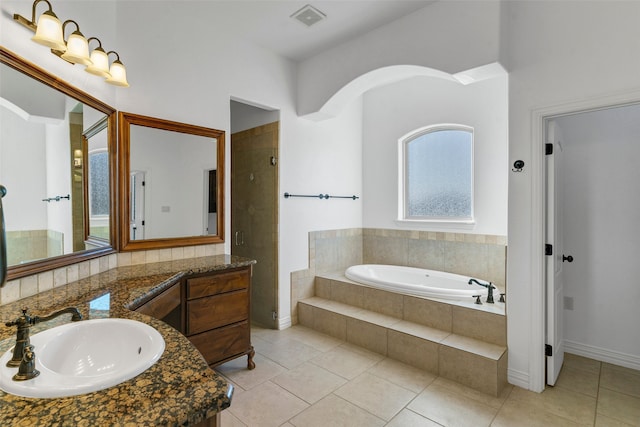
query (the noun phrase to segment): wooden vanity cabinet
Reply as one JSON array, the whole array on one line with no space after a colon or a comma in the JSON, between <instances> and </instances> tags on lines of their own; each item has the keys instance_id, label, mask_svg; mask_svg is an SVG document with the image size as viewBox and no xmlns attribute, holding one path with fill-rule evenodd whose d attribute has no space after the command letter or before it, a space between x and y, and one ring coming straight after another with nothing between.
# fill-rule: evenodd
<instances>
[{"instance_id":1,"label":"wooden vanity cabinet","mask_svg":"<svg viewBox=\"0 0 640 427\"><path fill-rule=\"evenodd\" d=\"M250 337L250 296L251 266L241 268L199 275L190 276L184 279L185 297L185 334L202 354L209 365L214 366L244 355L248 356L247 367L252 370L255 366L253 359L254 353Z\"/></svg>"},{"instance_id":2,"label":"wooden vanity cabinet","mask_svg":"<svg viewBox=\"0 0 640 427\"><path fill-rule=\"evenodd\" d=\"M184 334L183 321L183 316L181 292L181 282L176 283L155 297L135 309L135 311L161 320L173 327Z\"/></svg>"}]
</instances>

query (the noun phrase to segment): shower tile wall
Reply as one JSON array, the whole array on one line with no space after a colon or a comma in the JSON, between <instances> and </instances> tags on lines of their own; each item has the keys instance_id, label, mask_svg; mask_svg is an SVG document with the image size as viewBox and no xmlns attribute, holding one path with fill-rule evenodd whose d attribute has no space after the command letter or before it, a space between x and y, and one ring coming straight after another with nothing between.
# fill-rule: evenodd
<instances>
[{"instance_id":1,"label":"shower tile wall","mask_svg":"<svg viewBox=\"0 0 640 427\"><path fill-rule=\"evenodd\" d=\"M291 301L292 323L297 324L297 302L302 299L314 296L314 279L317 274L329 272L342 271L352 265L367 263L402 265L449 272L491 281L502 289L506 289L506 237L502 236L405 230L358 228L352 229L317 231L309 233L309 268L291 273Z\"/></svg>"}]
</instances>

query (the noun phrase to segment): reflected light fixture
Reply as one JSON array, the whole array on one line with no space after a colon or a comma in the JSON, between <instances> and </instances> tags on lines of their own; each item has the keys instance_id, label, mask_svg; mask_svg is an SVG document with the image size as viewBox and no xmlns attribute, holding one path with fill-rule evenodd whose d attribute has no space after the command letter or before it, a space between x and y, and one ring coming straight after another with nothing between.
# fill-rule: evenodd
<instances>
[{"instance_id":1,"label":"reflected light fixture","mask_svg":"<svg viewBox=\"0 0 640 427\"><path fill-rule=\"evenodd\" d=\"M48 0L35 0L32 6L32 16L30 20L18 14L13 14L13 19L36 34L31 39L37 43L51 48L51 52L72 64L86 65L85 71L92 74L105 78L107 83L122 87L129 87L126 75L126 70L119 57L118 53L114 51L105 52L99 39L95 37L85 38L81 32L78 23L73 20L66 20L62 25L53 11L51 4ZM36 23L36 6L41 2L48 4L48 10L42 13ZM65 42L64 35L66 27L70 23L74 24L76 28ZM93 40L98 41L98 46L89 54L89 43ZM116 58L109 67L109 54L115 54Z\"/></svg>"},{"instance_id":2,"label":"reflected light fixture","mask_svg":"<svg viewBox=\"0 0 640 427\"><path fill-rule=\"evenodd\" d=\"M94 37L90 37L87 41L89 45L92 40L96 40L98 42L98 46L91 52L90 57L92 64L87 66L85 69L86 72L106 78L111 77L109 70L109 60L107 54L102 47L101 42L98 38Z\"/></svg>"},{"instance_id":3,"label":"reflected light fixture","mask_svg":"<svg viewBox=\"0 0 640 427\"><path fill-rule=\"evenodd\" d=\"M30 40L53 49L64 51L66 50L66 45L63 38L62 24L53 11L51 5L48 0L35 0L32 7L32 16L30 21L17 13L13 15L14 20L35 32L34 37ZM39 18L36 25L36 7L39 2L47 3L48 9Z\"/></svg>"},{"instance_id":4,"label":"reflected light fixture","mask_svg":"<svg viewBox=\"0 0 640 427\"><path fill-rule=\"evenodd\" d=\"M126 70L119 58L119 55L114 51L109 51L106 55L112 54L112 53L116 55L116 60L113 61L109 70L110 77L108 77L105 81L110 84L122 87L129 87L126 76Z\"/></svg>"}]
</instances>

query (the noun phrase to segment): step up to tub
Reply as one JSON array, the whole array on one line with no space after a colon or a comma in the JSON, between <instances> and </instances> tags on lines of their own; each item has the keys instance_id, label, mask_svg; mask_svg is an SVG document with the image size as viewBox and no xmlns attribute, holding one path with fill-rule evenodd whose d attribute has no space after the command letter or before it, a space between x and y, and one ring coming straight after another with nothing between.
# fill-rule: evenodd
<instances>
[{"instance_id":1,"label":"step up to tub","mask_svg":"<svg viewBox=\"0 0 640 427\"><path fill-rule=\"evenodd\" d=\"M507 383L507 352L500 332L482 340L471 337L477 325L461 325L461 320L453 327L451 316L440 311L436 316L450 318L429 320L427 311L434 302L427 300L405 300L410 304L415 305L425 301L425 307L412 307L423 315L417 316L420 323L380 307L389 305L389 299L396 296L380 294L377 302L359 303L351 298L360 291L357 285L333 278L330 284L336 288L355 286L355 290L343 288L341 292L334 292L334 296L351 294L349 303L318 296L305 299L298 302L298 321L303 325L391 358L457 382L491 395L498 395ZM321 284L315 294L323 293ZM496 325L483 325L488 328ZM364 308L367 304L372 306Z\"/></svg>"}]
</instances>

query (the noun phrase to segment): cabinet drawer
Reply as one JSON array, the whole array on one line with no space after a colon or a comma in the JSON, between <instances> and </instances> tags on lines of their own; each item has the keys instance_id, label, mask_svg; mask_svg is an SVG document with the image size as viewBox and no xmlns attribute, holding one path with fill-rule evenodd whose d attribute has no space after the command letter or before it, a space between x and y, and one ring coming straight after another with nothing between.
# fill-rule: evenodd
<instances>
[{"instance_id":1,"label":"cabinet drawer","mask_svg":"<svg viewBox=\"0 0 640 427\"><path fill-rule=\"evenodd\" d=\"M189 339L192 343L201 353L209 364L213 364L217 362L247 351L250 346L250 331L248 322L246 321L241 323L228 326L214 330L190 336Z\"/></svg>"},{"instance_id":2,"label":"cabinet drawer","mask_svg":"<svg viewBox=\"0 0 640 427\"><path fill-rule=\"evenodd\" d=\"M187 279L187 298L188 300L247 288L249 281L249 270L239 270L230 272Z\"/></svg>"},{"instance_id":3,"label":"cabinet drawer","mask_svg":"<svg viewBox=\"0 0 640 427\"><path fill-rule=\"evenodd\" d=\"M144 314L151 316L158 319L161 319L166 316L179 306L181 302L180 295L180 284L176 284L136 309L135 311Z\"/></svg>"},{"instance_id":4,"label":"cabinet drawer","mask_svg":"<svg viewBox=\"0 0 640 427\"><path fill-rule=\"evenodd\" d=\"M248 319L249 300L248 289L198 299L187 302L187 335L196 334L211 329L242 321Z\"/></svg>"}]
</instances>

